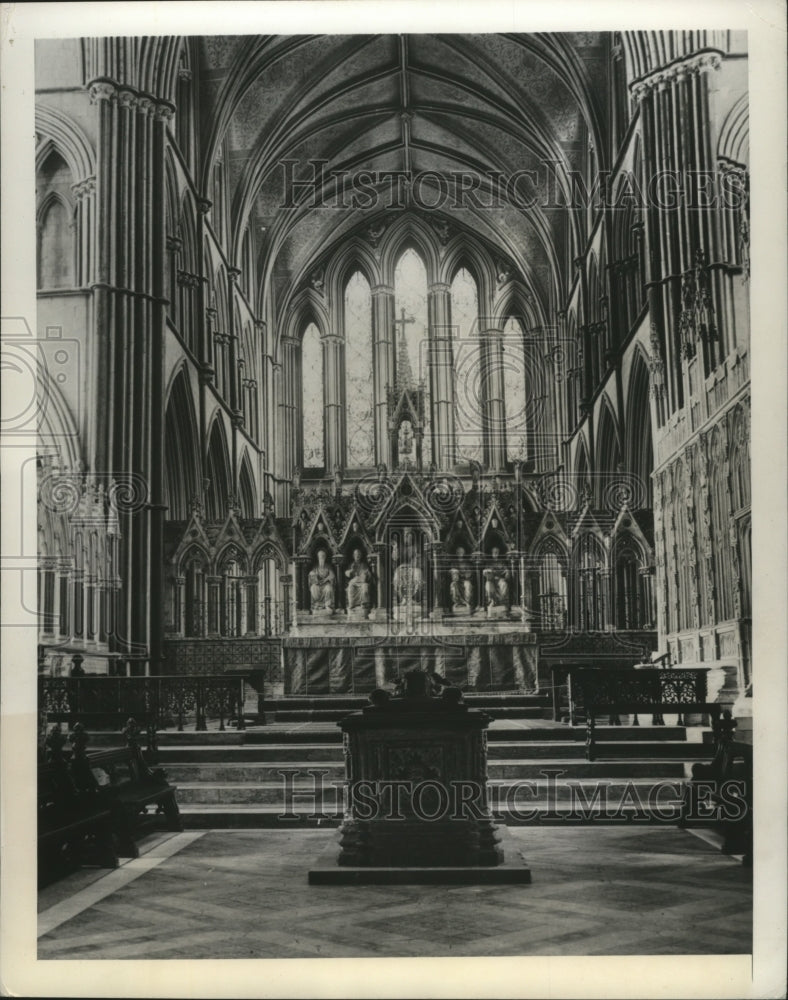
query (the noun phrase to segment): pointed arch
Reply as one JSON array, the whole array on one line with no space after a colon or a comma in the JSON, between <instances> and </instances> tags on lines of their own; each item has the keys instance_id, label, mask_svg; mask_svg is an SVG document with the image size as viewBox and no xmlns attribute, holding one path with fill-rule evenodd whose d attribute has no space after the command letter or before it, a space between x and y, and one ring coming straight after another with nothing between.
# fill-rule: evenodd
<instances>
[{"instance_id":1,"label":"pointed arch","mask_svg":"<svg viewBox=\"0 0 788 1000\"><path fill-rule=\"evenodd\" d=\"M95 174L95 155L92 144L83 130L76 122L62 111L37 102L35 110L35 130L37 138L36 157L36 171L39 171L51 152L55 149L66 163L76 183L86 180Z\"/></svg>"},{"instance_id":2,"label":"pointed arch","mask_svg":"<svg viewBox=\"0 0 788 1000\"><path fill-rule=\"evenodd\" d=\"M431 369L428 347L429 337L429 270L417 246L409 240L402 240L393 267L393 278L395 313L398 317L405 313L407 322L398 328L395 337L396 383L400 388L415 387L423 381L425 394L424 419L424 435L422 441L422 459L425 465L429 465L432 455L430 402L432 398Z\"/></svg>"},{"instance_id":3,"label":"pointed arch","mask_svg":"<svg viewBox=\"0 0 788 1000\"><path fill-rule=\"evenodd\" d=\"M383 237L381 249L381 271L384 281L392 281L398 261L408 249L412 249L420 258L424 266L428 285L434 283L438 279L440 255L434 235L426 225L419 222L412 216L408 215L392 225Z\"/></svg>"},{"instance_id":4,"label":"pointed arch","mask_svg":"<svg viewBox=\"0 0 788 1000\"><path fill-rule=\"evenodd\" d=\"M231 484L231 476L229 454L224 426L221 417L217 413L209 430L206 458L206 477L209 481L206 493L205 512L206 519L210 521L223 521L226 513Z\"/></svg>"},{"instance_id":5,"label":"pointed arch","mask_svg":"<svg viewBox=\"0 0 788 1000\"><path fill-rule=\"evenodd\" d=\"M257 493L248 450L245 450L241 461L239 477L239 499L242 517L248 519L258 516L259 507L257 499Z\"/></svg>"},{"instance_id":6,"label":"pointed arch","mask_svg":"<svg viewBox=\"0 0 788 1000\"><path fill-rule=\"evenodd\" d=\"M539 543L533 555L532 592L533 603L539 628L546 631L563 631L567 626L568 603L567 582L569 561L566 549L556 537L547 535Z\"/></svg>"},{"instance_id":7,"label":"pointed arch","mask_svg":"<svg viewBox=\"0 0 788 1000\"><path fill-rule=\"evenodd\" d=\"M604 629L606 624L606 599L604 583L607 565L604 548L599 538L591 531L585 531L574 541L571 560L573 575L574 624L582 631L599 631Z\"/></svg>"},{"instance_id":8,"label":"pointed arch","mask_svg":"<svg viewBox=\"0 0 788 1000\"><path fill-rule=\"evenodd\" d=\"M168 520L188 520L191 499L200 496L201 468L197 424L187 372L184 364L176 373L170 384L165 410L164 468L165 472L165 503L168 509Z\"/></svg>"},{"instance_id":9,"label":"pointed arch","mask_svg":"<svg viewBox=\"0 0 788 1000\"><path fill-rule=\"evenodd\" d=\"M574 485L577 498L577 503L579 507L583 507L583 496L586 485L590 485L590 474L591 468L589 458L589 452L586 440L585 434L581 432L578 436L574 459Z\"/></svg>"},{"instance_id":10,"label":"pointed arch","mask_svg":"<svg viewBox=\"0 0 788 1000\"><path fill-rule=\"evenodd\" d=\"M43 289L73 288L76 280L75 253L75 224L73 208L65 196L59 192L50 191L43 199L38 212L38 288Z\"/></svg>"},{"instance_id":11,"label":"pointed arch","mask_svg":"<svg viewBox=\"0 0 788 1000\"><path fill-rule=\"evenodd\" d=\"M654 456L650 401L650 380L647 362L641 349L636 347L633 357L625 400L625 421L624 425L625 459L626 469L638 479L637 495L642 498L642 507L653 508L653 486Z\"/></svg>"},{"instance_id":12,"label":"pointed arch","mask_svg":"<svg viewBox=\"0 0 788 1000\"><path fill-rule=\"evenodd\" d=\"M618 425L612 406L605 392L600 399L599 420L596 436L596 459L594 467L596 472L600 478L600 485L603 490L602 480L609 482L610 477L615 475L622 463L622 458ZM598 502L602 506L601 495Z\"/></svg>"}]
</instances>

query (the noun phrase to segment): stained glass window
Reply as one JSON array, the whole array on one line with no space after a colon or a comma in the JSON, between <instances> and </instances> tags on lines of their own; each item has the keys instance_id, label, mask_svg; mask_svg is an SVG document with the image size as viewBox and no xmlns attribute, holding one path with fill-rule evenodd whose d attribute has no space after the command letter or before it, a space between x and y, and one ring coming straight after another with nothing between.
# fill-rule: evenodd
<instances>
[{"instance_id":1,"label":"stained glass window","mask_svg":"<svg viewBox=\"0 0 788 1000\"><path fill-rule=\"evenodd\" d=\"M460 461L483 461L484 382L479 340L478 293L476 281L466 268L460 268L453 279L451 287L451 317L454 340L453 344L455 383L455 422L456 452Z\"/></svg>"},{"instance_id":2,"label":"stained glass window","mask_svg":"<svg viewBox=\"0 0 788 1000\"><path fill-rule=\"evenodd\" d=\"M506 423L506 448L508 461L524 460L527 456L526 385L527 381L524 333L521 323L516 317L510 317L505 324L503 342L503 373Z\"/></svg>"},{"instance_id":3,"label":"stained glass window","mask_svg":"<svg viewBox=\"0 0 788 1000\"><path fill-rule=\"evenodd\" d=\"M321 468L325 465L323 436L324 420L324 397L322 347L319 331L314 323L310 323L305 330L302 341L302 408L303 430L303 468Z\"/></svg>"},{"instance_id":4,"label":"stained glass window","mask_svg":"<svg viewBox=\"0 0 788 1000\"><path fill-rule=\"evenodd\" d=\"M394 270L397 384L401 387L410 384L415 390L422 381L424 386L424 434L422 444L422 459L425 467L431 460L430 387L428 341L427 273L423 261L414 249L408 248L400 257Z\"/></svg>"},{"instance_id":5,"label":"stained glass window","mask_svg":"<svg viewBox=\"0 0 788 1000\"><path fill-rule=\"evenodd\" d=\"M344 302L346 427L346 460L349 467L373 466L375 461L374 438L374 401L371 314L371 294L369 284L362 273L356 271L346 284Z\"/></svg>"}]
</instances>

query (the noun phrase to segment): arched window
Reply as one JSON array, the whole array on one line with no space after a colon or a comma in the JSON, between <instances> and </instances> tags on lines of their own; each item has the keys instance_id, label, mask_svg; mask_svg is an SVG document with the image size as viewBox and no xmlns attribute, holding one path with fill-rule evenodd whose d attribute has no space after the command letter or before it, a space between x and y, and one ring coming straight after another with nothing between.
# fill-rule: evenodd
<instances>
[{"instance_id":1,"label":"arched window","mask_svg":"<svg viewBox=\"0 0 788 1000\"><path fill-rule=\"evenodd\" d=\"M44 212L41 222L39 261L39 287L43 289L67 288L74 286L74 256L73 235L69 211L63 201L56 197L51 199Z\"/></svg>"},{"instance_id":2,"label":"arched window","mask_svg":"<svg viewBox=\"0 0 788 1000\"><path fill-rule=\"evenodd\" d=\"M346 464L350 467L373 466L375 461L374 432L375 425L374 402L372 339L372 304L369 283L361 272L357 271L350 278L345 286L344 305L345 361Z\"/></svg>"},{"instance_id":3,"label":"arched window","mask_svg":"<svg viewBox=\"0 0 788 1000\"><path fill-rule=\"evenodd\" d=\"M42 289L52 289L72 287L76 284L76 242L74 238L76 226L72 204L74 178L67 163L56 149L52 148L44 160L36 175L36 200L38 212L38 287Z\"/></svg>"},{"instance_id":4,"label":"arched window","mask_svg":"<svg viewBox=\"0 0 788 1000\"><path fill-rule=\"evenodd\" d=\"M525 336L522 325L516 317L510 317L504 325L503 350L503 372L506 427L506 441L507 461L513 462L530 458L527 435L527 390Z\"/></svg>"},{"instance_id":5,"label":"arched window","mask_svg":"<svg viewBox=\"0 0 788 1000\"><path fill-rule=\"evenodd\" d=\"M397 262L394 275L396 339L396 380L399 388L416 388L423 382L425 396L424 417L424 435L422 445L422 459L425 465L429 464L432 455L430 402L431 396L428 341L427 273L423 260L414 249L408 248L402 253Z\"/></svg>"},{"instance_id":6,"label":"arched window","mask_svg":"<svg viewBox=\"0 0 788 1000\"><path fill-rule=\"evenodd\" d=\"M323 468L325 463L324 454L324 392L322 347L320 334L316 325L312 321L306 328L303 334L301 347L302 435L303 468Z\"/></svg>"},{"instance_id":7,"label":"arched window","mask_svg":"<svg viewBox=\"0 0 788 1000\"><path fill-rule=\"evenodd\" d=\"M478 291L477 282L466 268L462 267L456 273L451 285L451 313L454 342L455 398L455 423L456 451L460 461L483 461L484 417L483 386L484 382L480 352Z\"/></svg>"}]
</instances>

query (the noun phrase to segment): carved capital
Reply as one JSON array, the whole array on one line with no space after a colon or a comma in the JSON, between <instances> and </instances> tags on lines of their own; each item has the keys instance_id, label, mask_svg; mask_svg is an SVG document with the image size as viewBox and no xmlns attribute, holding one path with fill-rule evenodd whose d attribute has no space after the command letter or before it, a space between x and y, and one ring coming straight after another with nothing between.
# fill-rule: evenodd
<instances>
[{"instance_id":1,"label":"carved capital","mask_svg":"<svg viewBox=\"0 0 788 1000\"><path fill-rule=\"evenodd\" d=\"M155 121L169 122L173 119L175 112L175 108L171 104L159 103L154 106L153 115Z\"/></svg>"},{"instance_id":2,"label":"carved capital","mask_svg":"<svg viewBox=\"0 0 788 1000\"><path fill-rule=\"evenodd\" d=\"M119 107L127 109L133 108L137 106L142 106L144 102L151 103L145 98L138 98L134 92L129 90L119 90L117 93L117 100Z\"/></svg>"},{"instance_id":3,"label":"carved capital","mask_svg":"<svg viewBox=\"0 0 788 1000\"><path fill-rule=\"evenodd\" d=\"M96 103L103 100L117 100L117 90L114 84L108 81L97 81L90 84L89 88L89 92L91 103Z\"/></svg>"}]
</instances>

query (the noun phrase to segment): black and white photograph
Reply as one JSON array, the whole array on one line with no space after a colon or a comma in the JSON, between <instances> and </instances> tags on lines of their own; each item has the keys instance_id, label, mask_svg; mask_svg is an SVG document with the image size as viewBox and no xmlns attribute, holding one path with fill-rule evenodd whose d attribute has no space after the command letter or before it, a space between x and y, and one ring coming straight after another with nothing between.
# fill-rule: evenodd
<instances>
[{"instance_id":1,"label":"black and white photograph","mask_svg":"<svg viewBox=\"0 0 788 1000\"><path fill-rule=\"evenodd\" d=\"M32 912L25 956L51 977L50 995L173 996L482 996L505 959L551 959L566 979L531 979L514 964L503 996L620 996L667 996L784 996L785 916L785 117L783 8L764 3L701 6L702 18L668 4L656 29L622 5L571 7L521 4L515 17L476 4L419 21L411 4L142 4L87 4L48 24L48 3L25 29L29 74L19 78L13 144L4 92L3 181L4 776L25 758L3 798L4 849L24 841L25 889L12 897ZM200 992L235 967L251 970L243 992ZM393 962L381 982L360 960L459 960L454 965ZM5 891L3 951L22 941ZM133 977L149 961L184 978ZM697 959L687 979L656 963ZM15 59L12 10L2 49ZM755 132L772 126L773 160ZM774 26L757 31L751 5Z\"/></svg>"}]
</instances>

